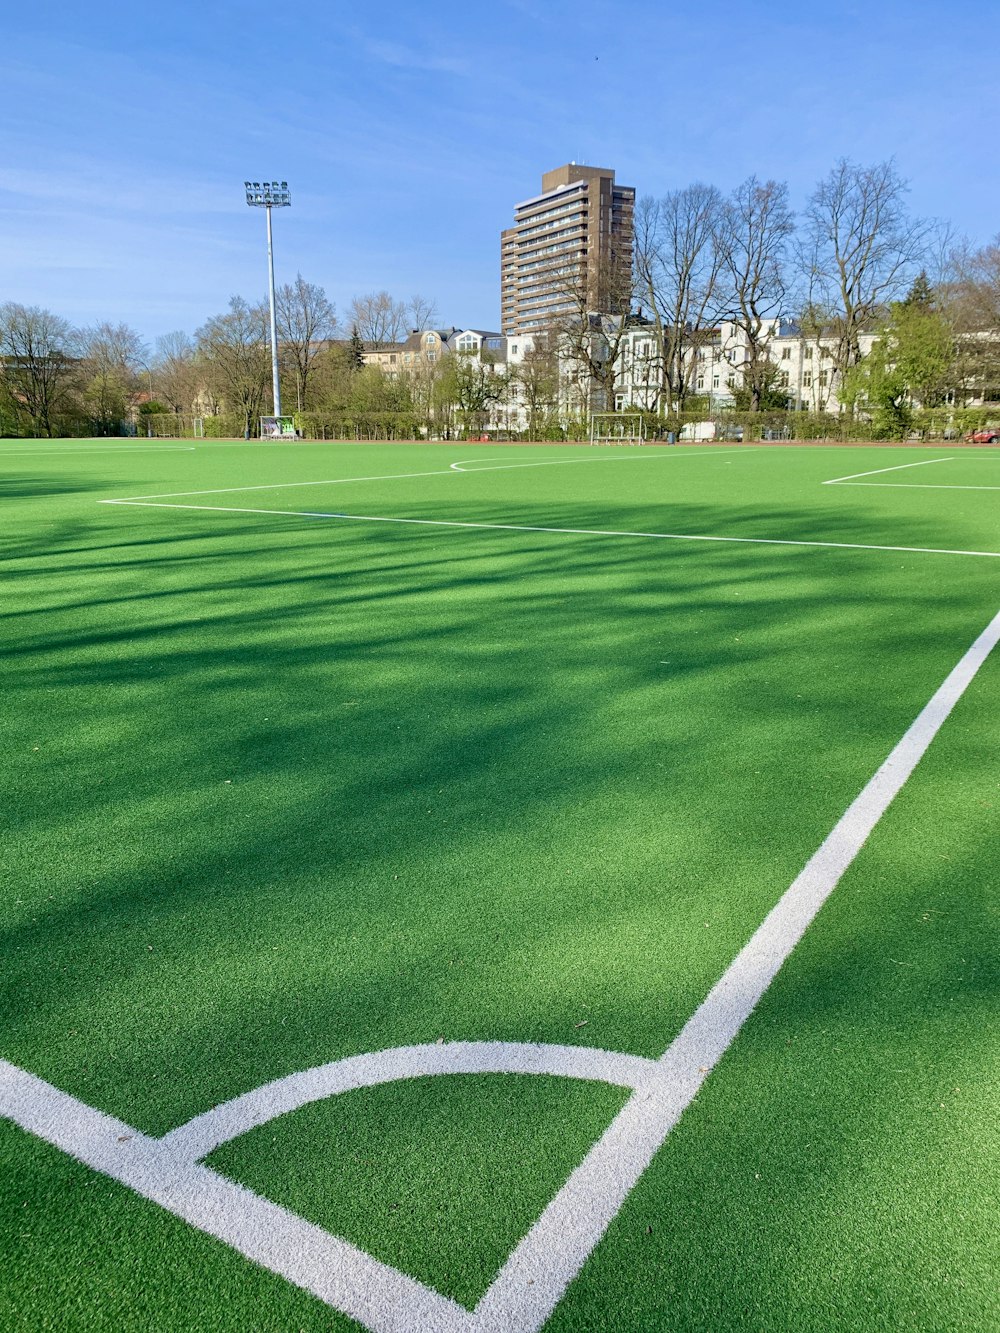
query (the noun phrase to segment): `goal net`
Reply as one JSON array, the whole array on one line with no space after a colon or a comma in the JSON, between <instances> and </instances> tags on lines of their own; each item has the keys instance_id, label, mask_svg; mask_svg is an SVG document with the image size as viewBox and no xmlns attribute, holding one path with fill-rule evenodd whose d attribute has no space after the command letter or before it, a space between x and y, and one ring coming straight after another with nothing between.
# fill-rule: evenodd
<instances>
[{"instance_id":1,"label":"goal net","mask_svg":"<svg viewBox=\"0 0 1000 1333\"><path fill-rule=\"evenodd\" d=\"M260 438L268 440L294 440L296 437L293 416L270 416L260 418Z\"/></svg>"},{"instance_id":2,"label":"goal net","mask_svg":"<svg viewBox=\"0 0 1000 1333\"><path fill-rule=\"evenodd\" d=\"M590 439L591 443L643 444L645 437L645 420L642 414L612 413L598 413L591 416L591 424Z\"/></svg>"}]
</instances>

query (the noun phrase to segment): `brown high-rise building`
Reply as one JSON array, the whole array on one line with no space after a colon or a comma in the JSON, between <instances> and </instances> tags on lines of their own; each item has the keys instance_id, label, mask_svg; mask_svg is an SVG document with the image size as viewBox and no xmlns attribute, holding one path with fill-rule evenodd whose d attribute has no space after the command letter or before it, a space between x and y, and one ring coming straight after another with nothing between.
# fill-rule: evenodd
<instances>
[{"instance_id":1,"label":"brown high-rise building","mask_svg":"<svg viewBox=\"0 0 1000 1333\"><path fill-rule=\"evenodd\" d=\"M614 170L568 164L542 175L542 194L515 205L515 224L501 233L501 327L505 335L540 333L584 308L592 312L615 313L631 273L635 190L615 183Z\"/></svg>"}]
</instances>

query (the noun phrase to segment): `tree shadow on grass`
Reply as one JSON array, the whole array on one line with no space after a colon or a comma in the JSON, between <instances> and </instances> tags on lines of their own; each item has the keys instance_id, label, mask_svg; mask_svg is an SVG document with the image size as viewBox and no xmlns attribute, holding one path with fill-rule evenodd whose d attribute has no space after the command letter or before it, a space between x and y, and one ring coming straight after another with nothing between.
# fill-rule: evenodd
<instances>
[{"instance_id":1,"label":"tree shadow on grass","mask_svg":"<svg viewBox=\"0 0 1000 1333\"><path fill-rule=\"evenodd\" d=\"M23 570L45 603L7 623L1 700L8 757L5 926L0 942L4 1056L154 1134L268 1079L355 1052L440 1038L554 1041L659 1053L995 609L990 564L858 552L347 524L145 511L125 542L103 543L84 524L22 544ZM681 1127L676 1168L671 1143L566 1301L567 1327L614 1310L617 1327L766 1327L761 1283L788 1327L803 1315L798 1220L825 1221L814 1201L851 1190L855 1137L872 1109L851 1080L879 1046L906 1068L981 1025L994 994L984 982L987 932L969 925L949 950L971 964L960 1029L943 1026L944 983L891 992L898 942L885 906L919 899L906 854L890 845L871 893L835 898L817 926L833 936L803 947ZM751 532L765 515L673 505L675 530ZM775 1170L791 1154L776 1225L745 1170L751 1154ZM662 530L662 509L618 508L614 527ZM595 506L560 506L565 526L610 527ZM782 536L815 537L815 514L785 513ZM551 523L552 507L514 506L502 521ZM812 1048L794 1070L775 1059L802 1035ZM934 840L934 805L903 822ZM846 511L836 517L841 541L865 531ZM886 1134L894 1103L884 1079L879 1113ZM924 544L921 532L895 525L899 544ZM963 827L958 805L943 817L950 831ZM790 1110L789 1081L806 1089Z\"/></svg>"},{"instance_id":2,"label":"tree shadow on grass","mask_svg":"<svg viewBox=\"0 0 1000 1333\"><path fill-rule=\"evenodd\" d=\"M54 476L50 474L34 476L14 476L0 474L0 501L6 500L48 498L61 495L84 494L107 490L108 484L106 479L87 480L78 476Z\"/></svg>"},{"instance_id":3,"label":"tree shadow on grass","mask_svg":"<svg viewBox=\"0 0 1000 1333\"><path fill-rule=\"evenodd\" d=\"M128 545L120 566L100 547L48 576L45 615L25 615L8 639L5 701L13 759L9 802L15 911L4 938L10 1053L127 1118L139 1102L158 1126L275 1075L338 1055L437 1036L577 1041L654 1053L660 1051L981 627L988 580L914 577L870 553L355 525L238 516L170 516L170 530ZM717 530L724 516L708 505L673 506L685 529ZM619 513L623 528L656 530L649 508ZM784 532L809 534L813 514L785 514ZM504 520L540 524L547 516L523 504ZM598 526L594 510L581 507L571 526ZM150 1088L150 1064L165 1074Z\"/></svg>"}]
</instances>

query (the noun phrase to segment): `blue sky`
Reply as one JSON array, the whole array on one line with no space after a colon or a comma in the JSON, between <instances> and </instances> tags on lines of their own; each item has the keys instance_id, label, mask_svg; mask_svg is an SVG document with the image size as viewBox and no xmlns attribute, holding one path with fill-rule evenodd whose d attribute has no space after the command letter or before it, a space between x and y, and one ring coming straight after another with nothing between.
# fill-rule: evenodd
<instances>
[{"instance_id":1,"label":"blue sky","mask_svg":"<svg viewBox=\"0 0 1000 1333\"><path fill-rule=\"evenodd\" d=\"M913 212L946 219L979 244L999 232L1000 8L996 0L875 0L827 5L761 0L619 0L493 0L489 3L277 3L65 4L40 0L5 17L0 67L0 299L43 305L78 324L124 319L149 339L175 329L193 330L237 293L256 298L266 292L264 218L244 205L242 181L262 177L288 179L294 204L274 219L277 281L301 271L344 310L353 294L385 288L401 298L418 292L436 299L442 323L496 328L499 303L499 231L510 223L514 202L539 192L541 172L570 160L615 168L619 180L653 196L701 179L729 190L750 173L787 180L797 208L840 156L867 163L893 156L910 185Z\"/></svg>"}]
</instances>

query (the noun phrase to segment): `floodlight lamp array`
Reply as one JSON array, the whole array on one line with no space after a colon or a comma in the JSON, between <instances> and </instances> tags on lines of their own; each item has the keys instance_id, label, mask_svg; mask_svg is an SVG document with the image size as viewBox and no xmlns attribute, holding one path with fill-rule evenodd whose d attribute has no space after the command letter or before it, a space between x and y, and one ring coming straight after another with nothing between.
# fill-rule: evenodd
<instances>
[{"instance_id":1,"label":"floodlight lamp array","mask_svg":"<svg viewBox=\"0 0 1000 1333\"><path fill-rule=\"evenodd\" d=\"M249 206L282 207L291 205L290 192L287 181L245 181L246 201Z\"/></svg>"}]
</instances>

